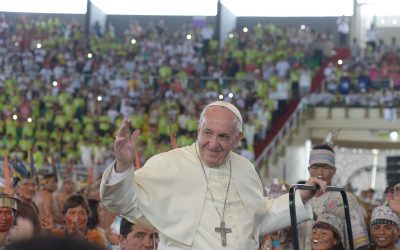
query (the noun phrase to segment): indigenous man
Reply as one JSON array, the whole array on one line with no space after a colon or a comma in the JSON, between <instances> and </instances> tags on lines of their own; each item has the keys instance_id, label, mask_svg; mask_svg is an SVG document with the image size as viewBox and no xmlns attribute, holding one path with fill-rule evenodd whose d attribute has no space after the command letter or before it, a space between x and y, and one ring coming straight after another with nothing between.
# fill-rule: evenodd
<instances>
[{"instance_id":1,"label":"indigenous man","mask_svg":"<svg viewBox=\"0 0 400 250\"><path fill-rule=\"evenodd\" d=\"M10 230L13 224L15 216L15 212L17 211L19 200L13 197L6 194L0 194L0 249L2 250L9 243L10 239Z\"/></svg>"},{"instance_id":2,"label":"indigenous man","mask_svg":"<svg viewBox=\"0 0 400 250\"><path fill-rule=\"evenodd\" d=\"M36 192L37 180L35 176L28 174L28 175L16 178L14 183L15 187L16 197L21 201L18 206L15 218L21 217L28 220L32 223L34 235L40 235L42 229L41 222L39 215L39 211L37 205L34 203L33 198Z\"/></svg>"},{"instance_id":3,"label":"indigenous man","mask_svg":"<svg viewBox=\"0 0 400 250\"><path fill-rule=\"evenodd\" d=\"M42 185L38 191L36 193L33 199L39 210L39 214L41 218L47 215L50 215L56 223L62 223L62 218L60 217L56 217L55 206L56 206L55 202L53 198L53 194L57 189L57 185L58 179L56 175L54 174L46 174L43 178L41 184L42 182Z\"/></svg>"},{"instance_id":4,"label":"indigenous man","mask_svg":"<svg viewBox=\"0 0 400 250\"><path fill-rule=\"evenodd\" d=\"M395 250L400 249L395 246L400 234L399 225L399 218L397 214L388 206L383 205L375 208L372 213L370 225L371 233L371 237L376 246L376 250Z\"/></svg>"},{"instance_id":5,"label":"indigenous man","mask_svg":"<svg viewBox=\"0 0 400 250\"><path fill-rule=\"evenodd\" d=\"M131 221L153 225L160 233L159 249L259 249L259 235L268 232L272 232L290 225L288 195L270 201L263 197L263 188L254 166L244 157L232 152L243 137L242 130L243 123L241 114L235 106L227 102L217 101L206 106L200 116L197 141L190 146L175 149L168 152L156 155L147 161L145 165L134 173L132 166L139 131L129 132L130 122L125 120L118 131L114 146L116 161L109 166L104 173L100 191L105 206L117 212ZM303 220L310 217L310 212L302 204L314 196L313 192L302 190L296 195L299 218ZM325 190L326 183L322 180L312 177L306 182L311 185L319 185L322 189L316 193L319 195Z\"/></svg>"},{"instance_id":6,"label":"indigenous man","mask_svg":"<svg viewBox=\"0 0 400 250\"><path fill-rule=\"evenodd\" d=\"M332 185L332 180L336 172L334 151L330 145L327 143L320 145L314 146L310 154L309 165L309 170L310 176L325 181L328 185ZM345 225L344 217L345 219L343 202L340 193L336 192L325 192L320 196L312 198L309 202L314 212L317 217L325 213L332 214L343 219L343 225ZM347 193L347 197L350 209L351 223L353 233L354 245L356 249L361 249L368 246L368 236L365 223L362 214L361 215L359 205L354 195ZM301 224L299 232L301 241L299 241L301 249L311 249L310 237L312 232L313 222L312 220ZM344 245L348 247L347 234L345 234L345 238L343 240Z\"/></svg>"}]
</instances>

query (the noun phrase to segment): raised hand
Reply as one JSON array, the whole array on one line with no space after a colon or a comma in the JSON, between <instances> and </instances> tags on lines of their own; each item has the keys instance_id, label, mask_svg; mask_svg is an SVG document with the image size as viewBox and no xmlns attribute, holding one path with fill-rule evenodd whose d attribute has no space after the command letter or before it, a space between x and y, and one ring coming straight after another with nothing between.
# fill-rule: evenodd
<instances>
[{"instance_id":1,"label":"raised hand","mask_svg":"<svg viewBox=\"0 0 400 250\"><path fill-rule=\"evenodd\" d=\"M141 132L137 128L131 135L129 129L131 124L129 120L125 119L122 124L117 133L116 138L114 144L114 153L117 160L116 168L116 172L123 172L130 168L132 165L134 158L137 139Z\"/></svg>"},{"instance_id":2,"label":"raised hand","mask_svg":"<svg viewBox=\"0 0 400 250\"><path fill-rule=\"evenodd\" d=\"M66 229L68 234L73 237L75 237L83 240L86 239L85 235L79 229L79 222L75 221L73 222L71 222L69 226L67 225Z\"/></svg>"},{"instance_id":3,"label":"raised hand","mask_svg":"<svg viewBox=\"0 0 400 250\"><path fill-rule=\"evenodd\" d=\"M398 215L400 215L400 186L397 186L397 184L394 188L394 192L392 197L388 196L388 202L391 209Z\"/></svg>"},{"instance_id":4,"label":"raised hand","mask_svg":"<svg viewBox=\"0 0 400 250\"><path fill-rule=\"evenodd\" d=\"M41 222L42 230L49 231L53 229L54 224L52 216L50 212L46 211L45 215L41 217Z\"/></svg>"}]
</instances>

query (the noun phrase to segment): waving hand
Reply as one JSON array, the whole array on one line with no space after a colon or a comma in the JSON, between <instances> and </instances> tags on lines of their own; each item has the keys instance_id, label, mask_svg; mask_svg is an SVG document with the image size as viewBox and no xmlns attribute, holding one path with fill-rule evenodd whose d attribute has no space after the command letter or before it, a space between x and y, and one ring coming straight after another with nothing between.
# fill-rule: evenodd
<instances>
[{"instance_id":1,"label":"waving hand","mask_svg":"<svg viewBox=\"0 0 400 250\"><path fill-rule=\"evenodd\" d=\"M114 144L114 153L117 160L116 168L116 172L122 172L130 168L132 165L134 158L137 139L140 133L141 132L137 129L130 135L130 120L125 119L122 124L117 133L116 138Z\"/></svg>"}]
</instances>

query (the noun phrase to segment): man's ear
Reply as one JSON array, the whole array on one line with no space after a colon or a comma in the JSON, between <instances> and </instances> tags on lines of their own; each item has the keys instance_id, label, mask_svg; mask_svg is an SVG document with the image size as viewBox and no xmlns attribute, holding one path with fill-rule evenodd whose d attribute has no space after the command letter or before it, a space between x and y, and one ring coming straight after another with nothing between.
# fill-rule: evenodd
<instances>
[{"instance_id":1,"label":"man's ear","mask_svg":"<svg viewBox=\"0 0 400 250\"><path fill-rule=\"evenodd\" d=\"M234 147L236 148L241 140L244 138L243 132L240 132L236 137L234 143Z\"/></svg>"}]
</instances>

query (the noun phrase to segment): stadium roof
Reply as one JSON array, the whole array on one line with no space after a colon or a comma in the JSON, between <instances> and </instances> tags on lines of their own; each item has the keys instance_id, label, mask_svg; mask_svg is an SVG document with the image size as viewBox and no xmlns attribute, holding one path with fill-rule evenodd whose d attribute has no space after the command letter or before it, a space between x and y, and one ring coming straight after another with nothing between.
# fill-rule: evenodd
<instances>
[{"instance_id":1,"label":"stadium roof","mask_svg":"<svg viewBox=\"0 0 400 250\"><path fill-rule=\"evenodd\" d=\"M220 0L236 16L284 17L293 16L301 17L318 16L339 16L344 15L349 16L353 16L353 0L303 0L299 1L293 0ZM94 4L106 14L113 15L164 15L177 16L181 15L188 16L215 16L217 13L217 4L218 0L90 0ZM87 5L87 0L0 0L0 11L7 12L48 13L61 13L82 14L86 13ZM370 7L365 9L370 15L383 16L399 16L396 12L400 7L400 1L396 0L357 0L358 4L363 5L367 4Z\"/></svg>"}]
</instances>

